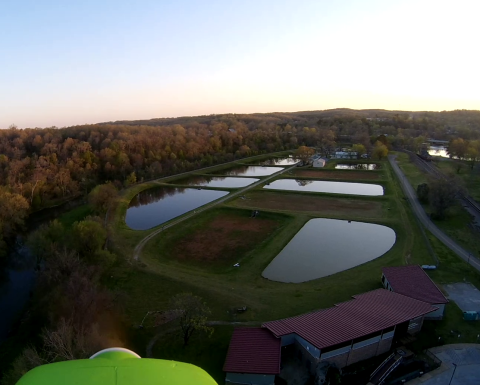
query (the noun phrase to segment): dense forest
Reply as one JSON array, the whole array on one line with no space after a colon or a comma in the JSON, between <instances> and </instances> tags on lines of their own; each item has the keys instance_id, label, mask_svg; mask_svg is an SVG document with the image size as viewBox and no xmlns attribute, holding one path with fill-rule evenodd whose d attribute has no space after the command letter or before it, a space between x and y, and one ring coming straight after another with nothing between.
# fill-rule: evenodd
<instances>
[{"instance_id":1,"label":"dense forest","mask_svg":"<svg viewBox=\"0 0 480 385\"><path fill-rule=\"evenodd\" d=\"M89 193L96 185L109 181L119 187L162 176L174 174L258 154L297 148L301 145L316 146L326 155L342 144L362 144L369 152L379 136L388 147L418 149L427 138L442 140L461 139L460 151L465 155L470 143L480 138L480 111L418 112L337 109L333 110L290 113L249 114L230 114L131 121L121 121L61 128L19 129L14 126L0 131L0 221L1 239L9 238L28 213Z\"/></svg>"}]
</instances>

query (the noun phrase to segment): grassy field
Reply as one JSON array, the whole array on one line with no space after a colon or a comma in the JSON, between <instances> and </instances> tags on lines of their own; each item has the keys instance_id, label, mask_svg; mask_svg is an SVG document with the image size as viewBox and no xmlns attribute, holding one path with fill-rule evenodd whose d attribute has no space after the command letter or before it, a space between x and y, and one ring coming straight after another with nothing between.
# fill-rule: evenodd
<instances>
[{"instance_id":1,"label":"grassy field","mask_svg":"<svg viewBox=\"0 0 480 385\"><path fill-rule=\"evenodd\" d=\"M382 267L409 263L434 264L426 242L387 162L382 162L381 177L386 193L384 197L360 197L329 194L280 192L266 191L259 187L247 193L245 199L236 198L204 212L160 233L146 245L139 261L132 261L133 250L137 242L155 229L134 232L125 225L124 216L130 200L136 193L157 184L152 182L123 191L120 203L110 219L114 235L113 243L117 252L125 256L112 271L107 283L113 290L123 293L127 323L137 326L147 311L166 309L170 298L179 292L191 292L204 298L212 311L211 320L231 322L253 321L257 323L296 315L347 300L353 295L381 287L380 276ZM324 278L297 284L288 284L266 280L260 275L264 269L309 219L323 217L360 220L388 226L396 231L397 240L391 250L379 258L354 268ZM216 327L214 335L210 339L199 334L188 348L182 348L176 333L165 333L153 349L154 357L176 359L194 363L206 369L220 384L223 380L222 367L232 330L229 326ZM460 309L449 305L446 319L440 323L425 327L417 344L418 349L437 344L438 335L448 341L447 329L455 326L465 337L465 341L474 342L471 325L462 320ZM464 277L478 283L478 274L470 272L467 265L463 265L433 237L430 241L441 260L441 269L432 273L432 278L438 283L462 281ZM139 329L131 328L132 347L142 353L149 339L163 329ZM250 218L251 209L260 209L260 218ZM238 315L233 309L247 305L247 312ZM241 263L239 269L231 266L237 262Z\"/></svg>"},{"instance_id":2,"label":"grassy field","mask_svg":"<svg viewBox=\"0 0 480 385\"><path fill-rule=\"evenodd\" d=\"M471 169L470 165L464 162L456 160L450 159L442 158L434 162L441 171L445 173L450 173L455 175L461 179L470 196L472 196L476 201L480 202L480 169L478 166ZM458 164L462 164L460 171L458 172Z\"/></svg>"},{"instance_id":3,"label":"grassy field","mask_svg":"<svg viewBox=\"0 0 480 385\"><path fill-rule=\"evenodd\" d=\"M470 214L458 202L448 210L446 219L440 220L432 220L438 227L468 251L480 258L480 236L479 232L473 229L471 225L472 219ZM398 153L397 157L399 165L407 177L410 183L415 189L419 184L428 182L428 176L419 169L415 164L410 162L408 155L404 153ZM450 160L438 161L438 165L447 164L453 164ZM426 212L429 213L431 212L429 205L423 205Z\"/></svg>"}]
</instances>

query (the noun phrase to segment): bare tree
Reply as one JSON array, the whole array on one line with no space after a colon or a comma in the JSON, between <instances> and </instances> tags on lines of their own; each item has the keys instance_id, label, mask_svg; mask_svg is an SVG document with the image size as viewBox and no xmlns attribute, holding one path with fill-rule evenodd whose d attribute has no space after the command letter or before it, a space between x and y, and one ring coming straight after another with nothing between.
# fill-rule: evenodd
<instances>
[{"instance_id":1,"label":"bare tree","mask_svg":"<svg viewBox=\"0 0 480 385\"><path fill-rule=\"evenodd\" d=\"M200 297L192 295L191 293L182 293L174 296L171 300L171 309L180 313L178 318L185 347L187 345L193 333L198 330L204 331L210 335L213 333L213 328L207 326L207 318L211 311L206 305Z\"/></svg>"}]
</instances>

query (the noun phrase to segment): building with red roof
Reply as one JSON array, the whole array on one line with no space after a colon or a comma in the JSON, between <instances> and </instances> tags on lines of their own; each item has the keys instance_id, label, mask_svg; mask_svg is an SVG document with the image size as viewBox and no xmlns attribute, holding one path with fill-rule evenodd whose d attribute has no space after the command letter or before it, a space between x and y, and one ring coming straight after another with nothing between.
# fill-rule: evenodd
<instances>
[{"instance_id":1,"label":"building with red roof","mask_svg":"<svg viewBox=\"0 0 480 385\"><path fill-rule=\"evenodd\" d=\"M230 343L226 359L223 370L226 372L226 384L246 384L273 385L275 380L275 375L280 374L281 352L281 340L273 335L270 331L264 328L239 328L234 330Z\"/></svg>"},{"instance_id":2,"label":"building with red roof","mask_svg":"<svg viewBox=\"0 0 480 385\"><path fill-rule=\"evenodd\" d=\"M424 319L433 319L440 320L443 318L445 306L449 301L422 268L418 265L407 265L409 266L386 267L382 269L382 283L386 289L433 305L438 308L435 312L429 313Z\"/></svg>"},{"instance_id":3,"label":"building with red roof","mask_svg":"<svg viewBox=\"0 0 480 385\"><path fill-rule=\"evenodd\" d=\"M394 340L420 331L425 315L434 312L438 309L429 303L394 292L383 289L376 290L353 296L352 300L337 304L330 308L284 319L264 323L262 328L236 329L233 334L224 367L227 384L251 384L266 385L273 384L275 375L280 373L280 348L291 344L300 352L300 356L312 373L319 362L327 362L341 368L366 359L388 352L391 348Z\"/></svg>"}]
</instances>

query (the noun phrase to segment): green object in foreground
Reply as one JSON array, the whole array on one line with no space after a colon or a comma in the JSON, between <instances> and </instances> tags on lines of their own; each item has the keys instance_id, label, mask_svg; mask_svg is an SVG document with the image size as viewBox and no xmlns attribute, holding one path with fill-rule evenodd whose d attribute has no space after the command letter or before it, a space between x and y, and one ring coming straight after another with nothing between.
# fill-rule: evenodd
<instances>
[{"instance_id":1,"label":"green object in foreground","mask_svg":"<svg viewBox=\"0 0 480 385\"><path fill-rule=\"evenodd\" d=\"M165 360L141 358L133 352L120 348L111 348L99 352L89 359L66 361L39 366L30 371L21 378L17 385L140 385L218 385L202 368L190 364Z\"/></svg>"}]
</instances>

